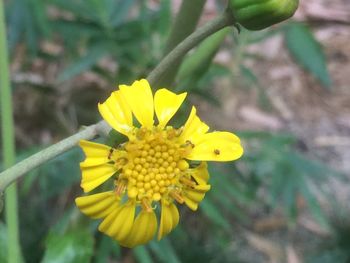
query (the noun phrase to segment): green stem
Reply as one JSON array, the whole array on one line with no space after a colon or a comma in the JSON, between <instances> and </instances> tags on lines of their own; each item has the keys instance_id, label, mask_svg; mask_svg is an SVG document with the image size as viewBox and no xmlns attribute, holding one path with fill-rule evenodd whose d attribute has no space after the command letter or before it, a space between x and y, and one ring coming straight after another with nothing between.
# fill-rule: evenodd
<instances>
[{"instance_id":1,"label":"green stem","mask_svg":"<svg viewBox=\"0 0 350 263\"><path fill-rule=\"evenodd\" d=\"M104 121L100 121L99 123L89 126L80 131L73 135L55 144L54 144L43 150L21 161L17 164L6 170L0 174L0 191L4 190L7 186L25 174L33 169L57 156L62 153L72 148L77 145L80 140L88 140L92 139L102 133L106 135L106 129L108 129L108 125Z\"/></svg>"},{"instance_id":2,"label":"green stem","mask_svg":"<svg viewBox=\"0 0 350 263\"><path fill-rule=\"evenodd\" d=\"M171 29L169 37L166 44L164 54L167 54L182 41L195 30L196 26L201 15L205 4L206 0L193 0L189 1L182 1L180 9L176 17L175 21ZM177 73L182 60L180 57L177 61L172 64L163 75L161 79L157 83L157 85L153 88L162 87L170 87L174 80Z\"/></svg>"},{"instance_id":3,"label":"green stem","mask_svg":"<svg viewBox=\"0 0 350 263\"><path fill-rule=\"evenodd\" d=\"M93 138L98 135L100 130L105 130L106 123L102 121L99 123L88 127L84 130L53 145L44 150L37 153L20 162L16 165L0 173L0 192L4 190L9 184L22 176L31 170L40 165L62 153L77 145L77 144L80 139L84 139L88 140ZM164 73L179 57L183 57L186 53L207 37L223 28L234 24L234 18L227 12L225 13L197 30L189 36L169 53L148 76L148 80L152 87Z\"/></svg>"},{"instance_id":4,"label":"green stem","mask_svg":"<svg viewBox=\"0 0 350 263\"><path fill-rule=\"evenodd\" d=\"M148 80L153 86L157 86L159 80L162 79L168 68L172 67L173 63L176 63L180 57L181 58L189 51L207 37L227 26L233 25L235 22L233 17L230 12L226 12L221 15L215 19L201 27L194 32L174 48L157 66L148 76Z\"/></svg>"},{"instance_id":5,"label":"green stem","mask_svg":"<svg viewBox=\"0 0 350 263\"><path fill-rule=\"evenodd\" d=\"M5 168L9 167L15 163L15 151L14 128L12 105L12 97L9 76L7 45L7 38L5 22L4 4L2 0L0 0L0 74L1 122L2 130L3 158L3 163ZM8 241L8 263L17 263L21 261L21 252L19 240L18 208L17 195L17 186L14 182L5 192L6 215L5 215L7 227Z\"/></svg>"}]
</instances>

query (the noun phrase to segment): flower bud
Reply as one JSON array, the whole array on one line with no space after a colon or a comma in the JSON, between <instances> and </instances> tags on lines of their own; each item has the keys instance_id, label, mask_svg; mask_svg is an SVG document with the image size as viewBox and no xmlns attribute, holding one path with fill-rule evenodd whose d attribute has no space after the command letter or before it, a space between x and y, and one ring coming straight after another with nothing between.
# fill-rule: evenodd
<instances>
[{"instance_id":1,"label":"flower bud","mask_svg":"<svg viewBox=\"0 0 350 263\"><path fill-rule=\"evenodd\" d=\"M237 22L247 29L252 30L260 30L266 28L275 24L283 21L289 18L294 14L297 9L300 0L230 0L229 4L235 18Z\"/></svg>"}]
</instances>

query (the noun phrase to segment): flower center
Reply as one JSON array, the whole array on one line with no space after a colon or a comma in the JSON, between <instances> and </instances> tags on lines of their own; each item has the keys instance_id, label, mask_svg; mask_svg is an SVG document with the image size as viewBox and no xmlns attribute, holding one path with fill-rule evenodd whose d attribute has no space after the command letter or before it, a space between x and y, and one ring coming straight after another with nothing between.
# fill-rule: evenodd
<instances>
[{"instance_id":1,"label":"flower center","mask_svg":"<svg viewBox=\"0 0 350 263\"><path fill-rule=\"evenodd\" d=\"M124 184L123 192L126 187L129 198L134 198L148 208L152 201L158 201L165 196L169 196L182 203L180 194L184 178L182 178L189 166L184 157L191 146L190 144L181 144L178 139L181 130L168 126L164 129L153 127L153 129L140 128L135 131L135 137L127 142L124 146L126 152L128 161L123 167L117 183L117 191L119 186Z\"/></svg>"}]
</instances>

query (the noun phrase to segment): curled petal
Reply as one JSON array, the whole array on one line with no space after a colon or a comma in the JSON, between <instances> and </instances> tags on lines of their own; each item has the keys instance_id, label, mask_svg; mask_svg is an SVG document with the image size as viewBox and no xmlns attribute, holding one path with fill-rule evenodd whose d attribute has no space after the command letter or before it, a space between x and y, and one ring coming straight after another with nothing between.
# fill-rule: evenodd
<instances>
[{"instance_id":1,"label":"curled petal","mask_svg":"<svg viewBox=\"0 0 350 263\"><path fill-rule=\"evenodd\" d=\"M123 95L127 103L130 107L137 120L141 123L142 126L149 128L153 127L154 117L154 105L152 91L147 80L142 78L140 81L135 81L132 86L120 85L119 88Z\"/></svg>"},{"instance_id":2,"label":"curled petal","mask_svg":"<svg viewBox=\"0 0 350 263\"><path fill-rule=\"evenodd\" d=\"M179 138L181 142L191 141L191 142L197 138L197 137L202 135L206 133L209 129L209 127L203 122L202 122L196 114L196 109L197 108L193 107L192 108L190 115L185 124L182 132Z\"/></svg>"},{"instance_id":3,"label":"curled petal","mask_svg":"<svg viewBox=\"0 0 350 263\"><path fill-rule=\"evenodd\" d=\"M84 192L88 192L94 189L106 181L113 175L117 172L117 169L113 164L109 164L109 163L97 166L84 166L84 162L79 165L80 166L82 173L81 187L83 188Z\"/></svg>"},{"instance_id":4,"label":"curled petal","mask_svg":"<svg viewBox=\"0 0 350 263\"><path fill-rule=\"evenodd\" d=\"M165 127L169 121L174 115L180 107L185 99L187 94L186 92L178 95L166 89L160 89L155 93L154 100L155 111L159 122L159 126L161 127Z\"/></svg>"},{"instance_id":5,"label":"curled petal","mask_svg":"<svg viewBox=\"0 0 350 263\"><path fill-rule=\"evenodd\" d=\"M95 166L101 165L109 162L108 155L110 151L111 147L101 144L92 142L84 140L80 140L79 144L83 151L86 157L86 159L81 163L84 167Z\"/></svg>"},{"instance_id":6,"label":"curled petal","mask_svg":"<svg viewBox=\"0 0 350 263\"><path fill-rule=\"evenodd\" d=\"M195 180L198 184L202 185L207 183L209 179L209 173L207 167L207 163L205 162L201 162L199 166L193 169L191 169L189 170L191 175Z\"/></svg>"},{"instance_id":7,"label":"curled petal","mask_svg":"<svg viewBox=\"0 0 350 263\"><path fill-rule=\"evenodd\" d=\"M186 158L190 160L215 161L230 161L235 160L241 157L243 153L243 149L240 143L240 139L235 135L231 133L227 132L212 132L196 137L192 142L194 146L192 150Z\"/></svg>"},{"instance_id":8,"label":"curled petal","mask_svg":"<svg viewBox=\"0 0 350 263\"><path fill-rule=\"evenodd\" d=\"M136 218L134 224L130 233L126 239L122 241L121 240L121 245L131 248L148 242L152 239L156 231L157 227L157 220L156 215L153 210L151 211L142 210Z\"/></svg>"},{"instance_id":9,"label":"curled petal","mask_svg":"<svg viewBox=\"0 0 350 263\"><path fill-rule=\"evenodd\" d=\"M129 201L124 204L118 209L108 215L102 222L99 226L100 231L105 233L116 240L121 241L126 239L130 233L134 222L135 210L135 201Z\"/></svg>"},{"instance_id":10,"label":"curled petal","mask_svg":"<svg viewBox=\"0 0 350 263\"><path fill-rule=\"evenodd\" d=\"M110 96L104 103L98 105L99 112L109 125L117 131L125 135L128 135L132 129L133 126L132 113L130 108L123 97L121 91L114 91Z\"/></svg>"},{"instance_id":11,"label":"curled petal","mask_svg":"<svg viewBox=\"0 0 350 263\"><path fill-rule=\"evenodd\" d=\"M202 201L204 197L206 192L210 190L210 185L198 185L193 188L190 188L184 189L184 199L185 203L191 210L196 211L198 208L198 204Z\"/></svg>"},{"instance_id":12,"label":"curled petal","mask_svg":"<svg viewBox=\"0 0 350 263\"><path fill-rule=\"evenodd\" d=\"M105 217L111 213L113 211L114 211L118 210L119 206L119 200L115 193L112 191L108 191L110 192L106 192L85 196L76 198L75 200L76 204L82 212L86 215L96 219Z\"/></svg>"},{"instance_id":13,"label":"curled petal","mask_svg":"<svg viewBox=\"0 0 350 263\"><path fill-rule=\"evenodd\" d=\"M173 230L177 225L179 221L179 213L177 208L175 204L162 200L161 215L160 224L158 234L158 240L162 239L162 238Z\"/></svg>"}]
</instances>

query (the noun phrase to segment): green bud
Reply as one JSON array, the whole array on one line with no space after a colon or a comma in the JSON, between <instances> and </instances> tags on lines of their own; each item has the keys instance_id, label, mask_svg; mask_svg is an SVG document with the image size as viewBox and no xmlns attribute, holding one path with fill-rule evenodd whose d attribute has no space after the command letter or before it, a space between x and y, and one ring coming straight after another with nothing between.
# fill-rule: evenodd
<instances>
[{"instance_id":1,"label":"green bud","mask_svg":"<svg viewBox=\"0 0 350 263\"><path fill-rule=\"evenodd\" d=\"M268 27L272 25L283 21L289 18L294 14L297 9L300 0L230 0L229 4L235 18L237 22L247 29L252 30L260 30Z\"/></svg>"}]
</instances>

